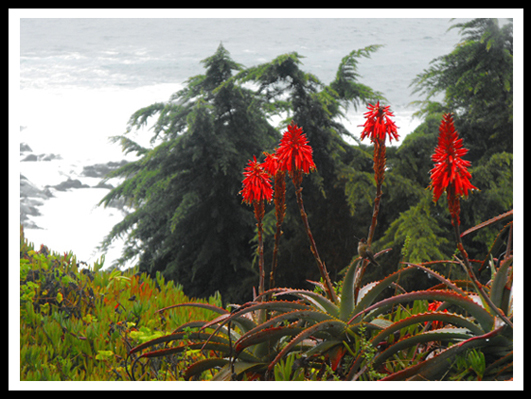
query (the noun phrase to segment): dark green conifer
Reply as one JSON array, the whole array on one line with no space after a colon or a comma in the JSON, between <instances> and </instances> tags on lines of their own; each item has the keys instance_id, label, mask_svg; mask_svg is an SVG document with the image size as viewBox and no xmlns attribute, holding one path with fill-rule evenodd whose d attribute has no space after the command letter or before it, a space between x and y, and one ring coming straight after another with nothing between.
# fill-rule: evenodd
<instances>
[{"instance_id":1,"label":"dark green conifer","mask_svg":"<svg viewBox=\"0 0 531 399\"><path fill-rule=\"evenodd\" d=\"M125 177L124 182L109 193L101 202L105 205L114 199L123 198L134 208L132 212L113 228L106 240L107 245L117 236L128 235L122 261L138 256L140 270L153 274L160 270L167 279L173 279L183 286L187 295L200 297L209 296L219 289L224 300L231 301L239 300L252 294L252 285L256 285L256 273L251 264L252 252L249 242L254 234L254 217L241 202L240 191L243 167L252 156L273 145L280 135L269 125L260 108L256 96L249 90L230 83L223 85L241 66L234 62L225 48L221 44L214 55L202 61L206 69L205 74L189 78L184 89L177 93L166 103L154 104L138 111L132 116L128 126L130 130L144 125L149 117L158 115L155 125L153 140L159 137L163 141L153 148L143 148L124 135L117 138L121 141L125 151L135 151L140 157L137 161L129 163L108 177Z\"/></svg>"}]
</instances>

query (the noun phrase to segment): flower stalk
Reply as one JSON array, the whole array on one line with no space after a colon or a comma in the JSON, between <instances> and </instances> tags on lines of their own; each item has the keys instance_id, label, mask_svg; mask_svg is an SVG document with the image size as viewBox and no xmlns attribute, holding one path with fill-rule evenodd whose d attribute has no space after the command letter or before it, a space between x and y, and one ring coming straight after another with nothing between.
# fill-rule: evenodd
<instances>
[{"instance_id":1,"label":"flower stalk","mask_svg":"<svg viewBox=\"0 0 531 399\"><path fill-rule=\"evenodd\" d=\"M394 114L389 111L390 106L382 106L378 101L375 105L369 104L367 108L370 110L363 114L366 119L361 136L361 140L368 137L374 146L373 155L373 166L376 189L372 217L367 239L367 247L371 246L375 231L380 207L382 192L382 188L385 175L386 161L386 139L388 136L391 143L393 139L398 140L397 127L391 118ZM365 259L358 273L360 281L365 269L369 262Z\"/></svg>"},{"instance_id":2,"label":"flower stalk","mask_svg":"<svg viewBox=\"0 0 531 399\"><path fill-rule=\"evenodd\" d=\"M278 251L280 240L282 233L281 227L284 219L286 209L285 198L286 185L285 180L285 171L279 170L278 160L276 154L272 154L264 153L266 158L263 164L264 168L274 180L274 198L276 222L275 240L274 245L272 260L269 278L269 290L275 287L275 281L274 277L278 261Z\"/></svg>"},{"instance_id":3,"label":"flower stalk","mask_svg":"<svg viewBox=\"0 0 531 399\"><path fill-rule=\"evenodd\" d=\"M397 127L390 117L395 116L389 110L390 106L382 106L378 101L375 105L369 104L367 107L368 111L364 113L365 121L361 135L361 140L368 137L374 146L373 155L373 166L376 189L374 201L372 217L367 239L367 247L370 248L374 235L377 223L381 200L383 192L382 188L385 175L386 161L386 139L388 136L391 143L393 139L398 140ZM363 259L356 272L355 298L358 296L361 281L366 268L371 262L367 259Z\"/></svg>"},{"instance_id":4,"label":"flower stalk","mask_svg":"<svg viewBox=\"0 0 531 399\"><path fill-rule=\"evenodd\" d=\"M382 186L385 174L386 160L386 139L388 136L391 143L393 139L398 140L397 127L391 118L395 115L389 111L390 106L383 106L378 101L375 105L369 104L367 108L370 110L364 114L366 121L363 126L364 128L360 136L363 141L367 136L374 145L373 160L373 166L376 185L376 191L372 219L368 234L367 243L370 247L375 231L382 193Z\"/></svg>"},{"instance_id":5,"label":"flower stalk","mask_svg":"<svg viewBox=\"0 0 531 399\"><path fill-rule=\"evenodd\" d=\"M261 164L257 162L256 157L249 161L248 165L245 169L244 174L243 187L240 192L243 198L243 202L253 205L255 218L257 220L258 240L259 268L259 283L258 296L264 293L264 282L265 278L263 250L263 223L262 223L265 212L265 206L264 201L270 202L273 194L273 190L271 186L270 177Z\"/></svg>"},{"instance_id":6,"label":"flower stalk","mask_svg":"<svg viewBox=\"0 0 531 399\"><path fill-rule=\"evenodd\" d=\"M377 223L382 193L382 187L385 173L386 157L386 151L385 140L376 139L374 142L373 168L375 173L376 191L374 202L373 213L367 241L368 246L371 245Z\"/></svg>"},{"instance_id":7,"label":"flower stalk","mask_svg":"<svg viewBox=\"0 0 531 399\"><path fill-rule=\"evenodd\" d=\"M264 268L263 238L263 219L265 212L264 206L264 202L262 201L260 202L253 202L254 208L255 217L257 221L258 241L259 267L259 287L258 291L259 295L263 294L264 290L265 273Z\"/></svg>"},{"instance_id":8,"label":"flower stalk","mask_svg":"<svg viewBox=\"0 0 531 399\"><path fill-rule=\"evenodd\" d=\"M295 184L295 188L297 203L299 207L301 216L308 238L310 242L310 247L312 254L313 254L320 272L322 280L324 281L324 287L328 297L333 303L338 303L338 299L336 295L325 264L321 259L318 252L313 235L310 228L307 215L305 211L302 196L302 187L297 187L297 183L295 179L293 179L293 183Z\"/></svg>"},{"instance_id":9,"label":"flower stalk","mask_svg":"<svg viewBox=\"0 0 531 399\"><path fill-rule=\"evenodd\" d=\"M499 308L495 306L489 296L485 293L470 264L468 254L463 245L460 232L460 197L467 197L469 191L478 189L470 183L471 175L467 168L471 165L470 161L461 158L469 151L463 145L463 139L458 137L458 133L455 129L452 114L444 114L439 130L438 144L431 159L435 162L434 168L430 171L431 183L429 187L433 192L433 201L437 202L443 192L447 192L447 202L456 238L456 244L463 260L456 258L463 267L484 302L508 325L512 328L512 323Z\"/></svg>"},{"instance_id":10,"label":"flower stalk","mask_svg":"<svg viewBox=\"0 0 531 399\"><path fill-rule=\"evenodd\" d=\"M304 227L310 242L311 251L315 259L322 278L324 282L325 291L328 297L332 302L337 303L338 299L336 295L325 264L320 258L304 207L301 183L302 185L303 174L307 174L316 168L313 159L313 151L302 129L292 122L288 127L281 140L280 145L276 152L280 170L288 173L294 185L295 189L296 197Z\"/></svg>"}]
</instances>

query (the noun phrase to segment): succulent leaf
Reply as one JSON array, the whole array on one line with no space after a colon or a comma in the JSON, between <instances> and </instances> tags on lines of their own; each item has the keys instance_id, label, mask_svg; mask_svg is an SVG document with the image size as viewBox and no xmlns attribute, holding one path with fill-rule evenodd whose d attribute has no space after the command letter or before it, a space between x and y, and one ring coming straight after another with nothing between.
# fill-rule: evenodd
<instances>
[{"instance_id":1,"label":"succulent leaf","mask_svg":"<svg viewBox=\"0 0 531 399\"><path fill-rule=\"evenodd\" d=\"M275 292L276 296L285 295L293 295L301 298L306 300L311 303L315 306L320 310L330 314L333 317L339 317L339 311L338 306L331 301L327 298L315 292L307 290L297 289L282 288L280 289L274 289L267 292Z\"/></svg>"},{"instance_id":2,"label":"succulent leaf","mask_svg":"<svg viewBox=\"0 0 531 399\"><path fill-rule=\"evenodd\" d=\"M510 267L512 264L512 257L503 262L499 268L496 272L493 280L491 285L490 296L492 301L494 305L501 309L507 316L508 312L508 307L502 304L505 292L510 290L506 286L508 279L508 274Z\"/></svg>"},{"instance_id":3,"label":"succulent leaf","mask_svg":"<svg viewBox=\"0 0 531 399\"><path fill-rule=\"evenodd\" d=\"M328 320L315 324L308 328L307 328L300 333L287 344L278 354L273 361L269 364L268 369L270 371L273 369L275 364L286 355L290 352L292 348L303 340L320 331L333 330L335 335L341 331L345 331L347 327L345 323L339 320Z\"/></svg>"},{"instance_id":4,"label":"succulent leaf","mask_svg":"<svg viewBox=\"0 0 531 399\"><path fill-rule=\"evenodd\" d=\"M217 357L204 359L194 363L187 368L183 376L186 381L193 377L200 374L204 371L218 367L222 367L229 363L229 359L225 358L220 358Z\"/></svg>"},{"instance_id":5,"label":"succulent leaf","mask_svg":"<svg viewBox=\"0 0 531 399\"><path fill-rule=\"evenodd\" d=\"M399 303L417 300L446 301L456 305L467 311L477 320L483 331L490 331L494 324L494 317L482 307L469 298L452 292L439 290L440 291L424 290L394 296L383 300L358 312L350 319L348 325L357 322L366 314L372 311L371 315L374 316L383 312L392 305Z\"/></svg>"},{"instance_id":6,"label":"succulent leaf","mask_svg":"<svg viewBox=\"0 0 531 399\"><path fill-rule=\"evenodd\" d=\"M339 311L339 318L342 320L347 320L351 314L354 308L355 302L355 272L357 268L355 262L352 262L349 267L343 281L343 284L341 294L341 299Z\"/></svg>"}]
</instances>

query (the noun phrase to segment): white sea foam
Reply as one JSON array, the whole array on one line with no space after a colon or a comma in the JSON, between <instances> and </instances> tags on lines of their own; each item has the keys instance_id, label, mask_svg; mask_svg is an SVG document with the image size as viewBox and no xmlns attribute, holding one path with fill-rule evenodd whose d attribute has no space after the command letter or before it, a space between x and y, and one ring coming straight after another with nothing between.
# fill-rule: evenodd
<instances>
[{"instance_id":1,"label":"white sea foam","mask_svg":"<svg viewBox=\"0 0 531 399\"><path fill-rule=\"evenodd\" d=\"M92 188L73 189L64 192L51 189L53 197L44 201L39 210L42 216L29 216L30 220L41 229L25 228L25 236L38 247L43 243L57 252L73 251L82 260L90 264L99 259L102 254L97 248L115 224L121 221L124 215L118 209L96 206L109 190L95 187L101 179L82 176L83 166L135 158L123 154L120 146L109 142L109 136L124 134L130 114L140 108L159 101L167 101L172 93L181 88L175 85L156 85L132 89L80 89L22 90L22 98L25 111L22 116L22 123L25 128L20 134L21 142L28 144L35 154L57 154L62 158L49 161L19 162L20 173L42 190L47 186L55 186L69 179L76 179ZM122 241L118 240L106 254L105 266L111 265L120 255ZM147 128L136 133L131 133L133 139L144 145L148 145L151 134ZM109 183L118 183L116 178Z\"/></svg>"},{"instance_id":2,"label":"white sea foam","mask_svg":"<svg viewBox=\"0 0 531 399\"><path fill-rule=\"evenodd\" d=\"M58 191L54 192L54 198L45 201L40 210L43 216L34 217L30 218L43 229L25 229L25 234L29 241L34 243L38 249L41 243L46 245L53 250L60 253L72 251L77 257L78 261L83 261L91 265L105 253L97 250L102 238L106 236L114 225L123 219L123 215L119 209L98 207L96 205L109 190L94 188L88 189L78 189L62 192ZM105 266L109 266L119 256L122 242L118 240L105 255Z\"/></svg>"}]
</instances>

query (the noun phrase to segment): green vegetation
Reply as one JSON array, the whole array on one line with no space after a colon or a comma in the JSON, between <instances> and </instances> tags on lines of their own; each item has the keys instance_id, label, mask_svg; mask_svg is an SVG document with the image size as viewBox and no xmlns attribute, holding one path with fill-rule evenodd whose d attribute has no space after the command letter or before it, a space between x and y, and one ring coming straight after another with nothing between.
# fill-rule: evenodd
<instances>
[{"instance_id":1,"label":"green vegetation","mask_svg":"<svg viewBox=\"0 0 531 399\"><path fill-rule=\"evenodd\" d=\"M454 380L505 380L512 377L512 329L473 299L472 282L449 280L422 265L412 265L376 283L360 288L359 274L363 262L353 263L336 290L342 301L335 305L316 291L275 289L263 294L277 296L280 300L250 303L224 310L219 294L206 300L190 300L171 281L166 282L159 274L155 280L135 271L101 270L98 262L88 268L81 268L72 253L58 254L43 246L37 252L25 238L21 227L20 266L21 355L20 376L22 381L121 381L125 380L164 381L197 379L204 380L250 380L273 379L277 381L435 379ZM508 258L497 269L491 260L492 281L483 288L499 311L511 318L512 258ZM430 290L401 294L382 299L381 294L404 275L427 271L441 283ZM260 323L260 310L268 310L268 319ZM509 214L489 221L486 225L506 220ZM293 302L281 298L290 296L299 299Z\"/></svg>"},{"instance_id":2,"label":"green vegetation","mask_svg":"<svg viewBox=\"0 0 531 399\"><path fill-rule=\"evenodd\" d=\"M128 368L128 352L132 347L168 333L191 319L212 318L212 312L204 309L175 309L162 316L157 314L158 310L173 304L191 301L183 293L180 287L158 275L153 279L132 269L122 272L117 269L100 271L101 263L97 262L87 268L79 264L72 253L58 254L43 246L37 252L25 238L21 227L20 240L20 354L21 358L20 377L21 381L129 381ZM179 369L168 369L165 363L159 367L155 366L145 375L144 380L170 380L179 378ZM196 302L220 305L221 301L218 295Z\"/></svg>"}]
</instances>

